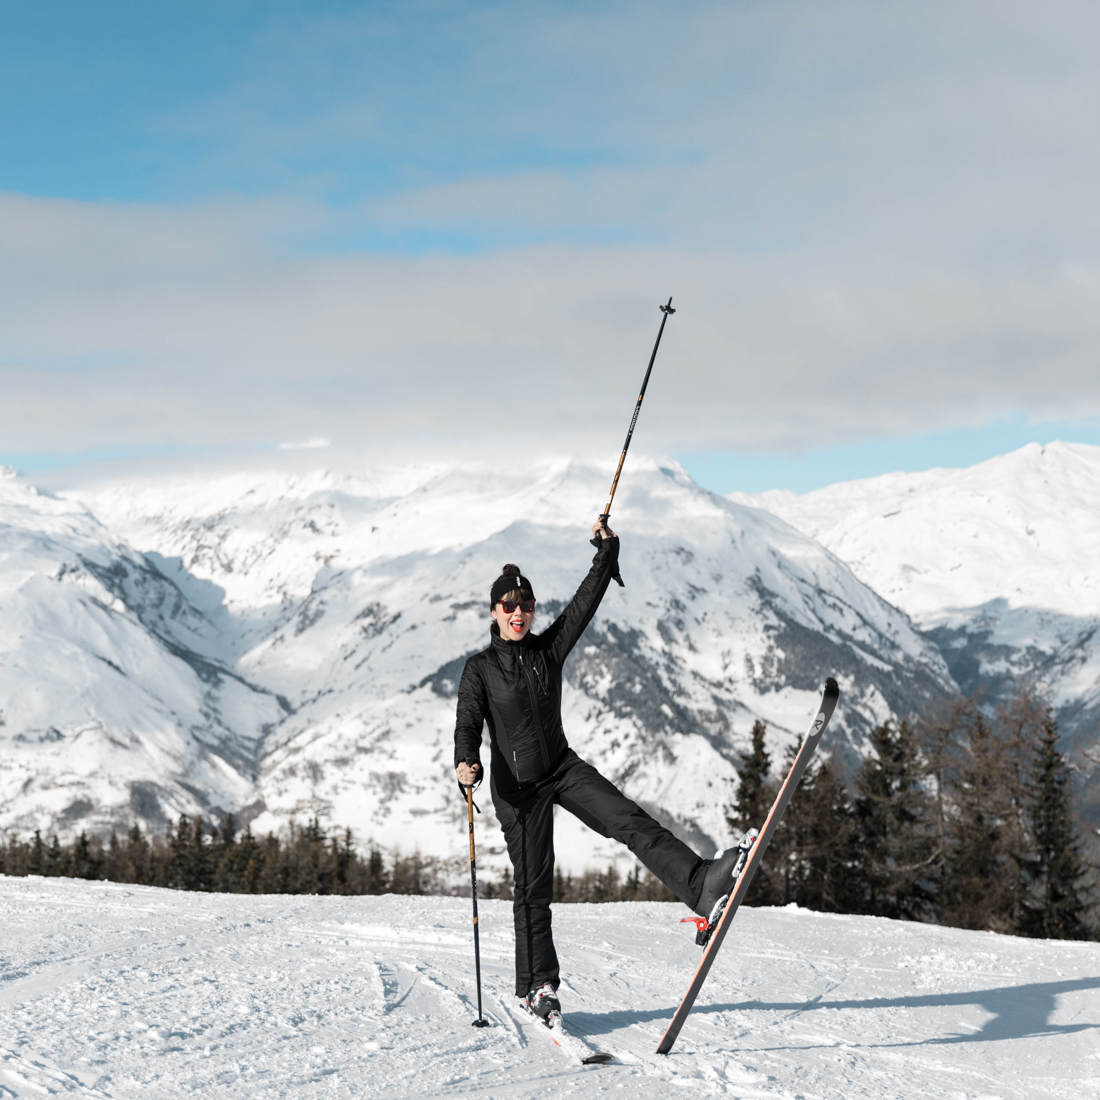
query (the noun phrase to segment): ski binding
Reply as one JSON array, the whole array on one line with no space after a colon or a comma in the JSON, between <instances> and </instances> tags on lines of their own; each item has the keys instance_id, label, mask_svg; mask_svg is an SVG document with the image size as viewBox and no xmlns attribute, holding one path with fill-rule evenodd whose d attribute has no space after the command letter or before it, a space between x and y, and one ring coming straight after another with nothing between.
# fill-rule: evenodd
<instances>
[{"instance_id":1,"label":"ski binding","mask_svg":"<svg viewBox=\"0 0 1100 1100\"><path fill-rule=\"evenodd\" d=\"M681 919L681 923L694 923L697 927L695 944L704 948L709 941L729 901L730 893L721 896L714 905L708 917L696 916ZM738 845L739 855L731 876L731 886L736 884L747 861L749 853L759 834L757 828L751 828L743 836Z\"/></svg>"}]
</instances>

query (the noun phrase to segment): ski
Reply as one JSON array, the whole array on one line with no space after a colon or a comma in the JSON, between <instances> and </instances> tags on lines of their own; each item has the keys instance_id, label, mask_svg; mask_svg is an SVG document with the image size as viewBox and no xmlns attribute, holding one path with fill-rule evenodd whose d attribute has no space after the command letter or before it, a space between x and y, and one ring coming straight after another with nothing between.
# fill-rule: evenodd
<instances>
[{"instance_id":1,"label":"ski","mask_svg":"<svg viewBox=\"0 0 1100 1100\"><path fill-rule=\"evenodd\" d=\"M669 1054L707 976L728 929L751 883L753 876L837 705L840 688L831 676L825 682L818 710L758 836L749 842L750 850L728 900L715 925L699 929L699 936L705 935L706 945L703 956L687 991L657 1048L658 1054Z\"/></svg>"},{"instance_id":2,"label":"ski","mask_svg":"<svg viewBox=\"0 0 1100 1100\"><path fill-rule=\"evenodd\" d=\"M605 1064L613 1060L612 1054L595 1050L584 1040L567 1032L561 1012L551 1012L545 1021L524 1007L523 1011L539 1032L545 1032L551 1040L562 1052L583 1065Z\"/></svg>"}]
</instances>

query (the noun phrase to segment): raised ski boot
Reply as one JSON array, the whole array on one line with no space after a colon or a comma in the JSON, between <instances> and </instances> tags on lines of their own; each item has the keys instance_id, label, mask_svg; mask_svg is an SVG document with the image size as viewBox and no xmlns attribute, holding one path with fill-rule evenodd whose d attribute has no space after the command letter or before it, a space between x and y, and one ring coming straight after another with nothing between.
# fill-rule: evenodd
<instances>
[{"instance_id":1,"label":"raised ski boot","mask_svg":"<svg viewBox=\"0 0 1100 1100\"><path fill-rule=\"evenodd\" d=\"M556 992L549 983L544 983L529 990L526 999L527 1010L533 1015L539 1018L550 1027L552 1022L551 1017L555 1014L560 1016L561 1008Z\"/></svg>"},{"instance_id":2,"label":"raised ski boot","mask_svg":"<svg viewBox=\"0 0 1100 1100\"><path fill-rule=\"evenodd\" d=\"M682 919L681 923L691 922L697 926L696 944L700 946L706 945L722 915L758 835L758 830L754 828L745 833L736 847L717 853L707 870L701 894L696 906L697 916Z\"/></svg>"}]
</instances>

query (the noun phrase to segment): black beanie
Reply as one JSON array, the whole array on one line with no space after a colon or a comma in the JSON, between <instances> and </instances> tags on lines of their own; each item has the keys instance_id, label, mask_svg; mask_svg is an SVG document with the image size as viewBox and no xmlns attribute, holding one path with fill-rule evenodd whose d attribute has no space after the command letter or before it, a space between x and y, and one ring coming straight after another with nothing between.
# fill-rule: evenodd
<instances>
[{"instance_id":1,"label":"black beanie","mask_svg":"<svg viewBox=\"0 0 1100 1100\"><path fill-rule=\"evenodd\" d=\"M521 590L529 594L529 598L534 598L533 589L529 580L521 574L518 566L508 564L503 567L501 576L492 585L490 597L490 609L492 609L501 598L513 590Z\"/></svg>"}]
</instances>

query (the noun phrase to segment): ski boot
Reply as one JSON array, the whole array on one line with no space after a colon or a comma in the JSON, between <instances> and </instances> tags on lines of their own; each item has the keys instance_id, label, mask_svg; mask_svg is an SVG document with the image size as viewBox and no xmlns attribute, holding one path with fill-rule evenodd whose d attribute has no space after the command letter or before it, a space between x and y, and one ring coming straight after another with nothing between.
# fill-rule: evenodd
<instances>
[{"instance_id":1,"label":"ski boot","mask_svg":"<svg viewBox=\"0 0 1100 1100\"><path fill-rule=\"evenodd\" d=\"M682 918L681 923L694 923L697 927L696 944L705 947L721 917L748 858L749 853L759 833L754 827L744 834L737 846L718 853L707 870L697 908L703 910L696 917Z\"/></svg>"},{"instance_id":2,"label":"ski boot","mask_svg":"<svg viewBox=\"0 0 1100 1100\"><path fill-rule=\"evenodd\" d=\"M552 1026L554 1016L560 1017L561 1007L555 991L549 983L544 983L529 990L526 999L526 1005L527 1011L547 1025Z\"/></svg>"}]
</instances>

